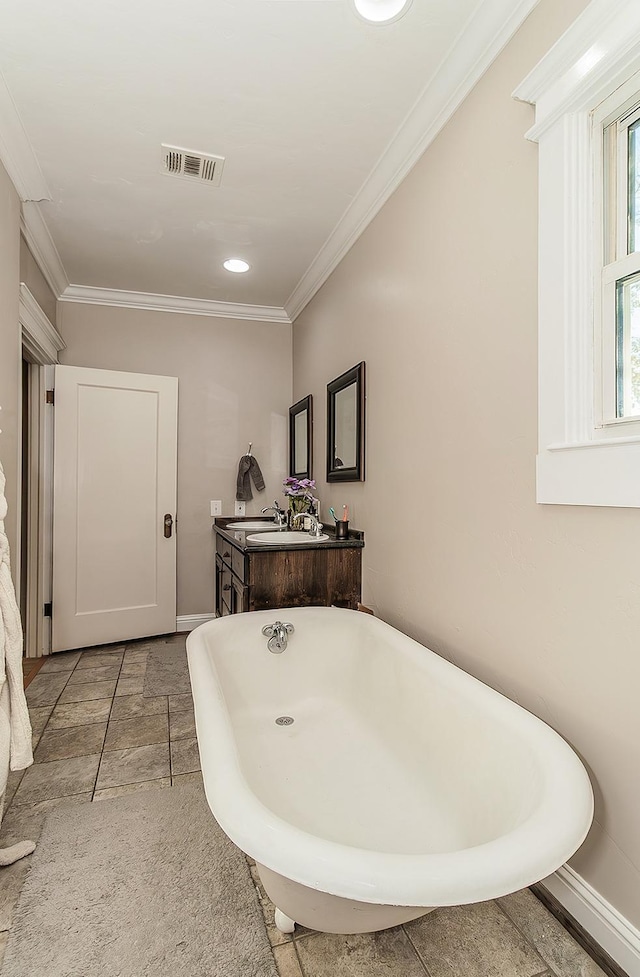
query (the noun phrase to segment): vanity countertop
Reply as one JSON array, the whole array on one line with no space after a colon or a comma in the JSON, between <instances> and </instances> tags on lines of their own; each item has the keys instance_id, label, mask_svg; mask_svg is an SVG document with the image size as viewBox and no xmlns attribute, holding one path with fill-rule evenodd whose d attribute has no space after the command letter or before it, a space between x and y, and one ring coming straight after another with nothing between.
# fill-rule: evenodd
<instances>
[{"instance_id":1,"label":"vanity countertop","mask_svg":"<svg viewBox=\"0 0 640 977\"><path fill-rule=\"evenodd\" d=\"M336 539L334 525L324 525L323 530L330 538L324 541L314 542L310 541L297 544L284 544L247 542L246 536L258 532L254 529L246 531L238 529L226 529L228 523L238 523L244 520L240 517L217 517L214 521L213 530L218 534L244 553L280 551L287 550L295 551L321 549L351 549L364 547L364 533L357 530L349 529L349 535L347 539ZM246 522L255 522L257 516L245 517ZM274 521L273 532L277 531Z\"/></svg>"}]
</instances>

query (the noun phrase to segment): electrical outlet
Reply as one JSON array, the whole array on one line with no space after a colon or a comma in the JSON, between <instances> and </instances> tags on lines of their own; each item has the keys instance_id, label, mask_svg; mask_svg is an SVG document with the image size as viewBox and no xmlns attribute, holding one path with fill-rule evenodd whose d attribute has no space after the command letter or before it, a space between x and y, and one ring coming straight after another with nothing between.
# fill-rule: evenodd
<instances>
[{"instance_id":1,"label":"electrical outlet","mask_svg":"<svg viewBox=\"0 0 640 977\"><path fill-rule=\"evenodd\" d=\"M210 503L210 511L211 517L220 516L222 515L222 500L212 500Z\"/></svg>"},{"instance_id":2,"label":"electrical outlet","mask_svg":"<svg viewBox=\"0 0 640 977\"><path fill-rule=\"evenodd\" d=\"M245 516L245 502L237 501L235 503L235 516Z\"/></svg>"}]
</instances>

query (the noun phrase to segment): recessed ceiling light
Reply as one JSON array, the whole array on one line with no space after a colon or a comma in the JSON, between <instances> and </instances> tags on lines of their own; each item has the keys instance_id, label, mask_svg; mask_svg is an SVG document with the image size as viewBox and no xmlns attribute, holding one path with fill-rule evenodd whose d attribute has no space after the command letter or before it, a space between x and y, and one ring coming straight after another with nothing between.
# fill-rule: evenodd
<instances>
[{"instance_id":1,"label":"recessed ceiling light","mask_svg":"<svg viewBox=\"0 0 640 977\"><path fill-rule=\"evenodd\" d=\"M413 0L354 0L354 4L356 11L360 17L368 22L376 24L388 24L397 20L406 14Z\"/></svg>"},{"instance_id":2,"label":"recessed ceiling light","mask_svg":"<svg viewBox=\"0 0 640 977\"><path fill-rule=\"evenodd\" d=\"M243 273L249 270L250 266L246 261L236 258L231 258L224 261L223 265L226 270L236 273Z\"/></svg>"}]
</instances>

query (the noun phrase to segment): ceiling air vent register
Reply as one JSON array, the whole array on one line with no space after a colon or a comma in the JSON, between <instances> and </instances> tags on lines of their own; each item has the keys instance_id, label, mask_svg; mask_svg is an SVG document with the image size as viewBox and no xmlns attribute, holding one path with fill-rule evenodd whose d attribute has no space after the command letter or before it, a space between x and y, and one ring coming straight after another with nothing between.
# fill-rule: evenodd
<instances>
[{"instance_id":1,"label":"ceiling air vent register","mask_svg":"<svg viewBox=\"0 0 640 977\"><path fill-rule=\"evenodd\" d=\"M179 147L162 144L162 172L166 175L182 179L199 182L216 187L220 185L225 158L186 149Z\"/></svg>"}]
</instances>

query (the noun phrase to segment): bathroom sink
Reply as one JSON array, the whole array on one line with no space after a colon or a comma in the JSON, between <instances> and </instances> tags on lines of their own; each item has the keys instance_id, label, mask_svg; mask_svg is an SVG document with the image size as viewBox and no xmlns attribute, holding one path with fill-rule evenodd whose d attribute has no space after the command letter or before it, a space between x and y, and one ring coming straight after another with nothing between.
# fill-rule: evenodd
<instances>
[{"instance_id":1,"label":"bathroom sink","mask_svg":"<svg viewBox=\"0 0 640 977\"><path fill-rule=\"evenodd\" d=\"M312 537L309 533L301 531L272 531L252 534L246 537L246 541L251 543L283 545L284 544L316 543L325 541L331 538L326 534L322 534L317 537Z\"/></svg>"},{"instance_id":2,"label":"bathroom sink","mask_svg":"<svg viewBox=\"0 0 640 977\"><path fill-rule=\"evenodd\" d=\"M226 529L237 530L273 530L275 523L267 520L259 521L253 521L249 520L242 522L233 522L227 524Z\"/></svg>"}]
</instances>

